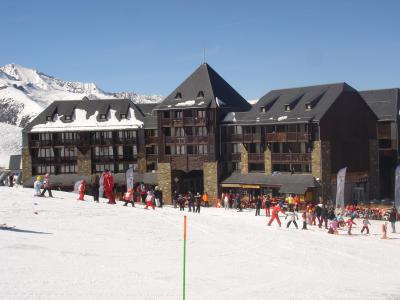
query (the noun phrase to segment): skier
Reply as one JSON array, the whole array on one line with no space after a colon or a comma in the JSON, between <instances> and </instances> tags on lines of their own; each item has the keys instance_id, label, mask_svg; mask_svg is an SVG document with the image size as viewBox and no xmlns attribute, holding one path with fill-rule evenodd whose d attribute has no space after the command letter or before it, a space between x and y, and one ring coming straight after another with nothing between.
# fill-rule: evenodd
<instances>
[{"instance_id":1,"label":"skier","mask_svg":"<svg viewBox=\"0 0 400 300\"><path fill-rule=\"evenodd\" d=\"M257 196L255 205L256 207L255 217L256 216L260 216L260 212L262 203L261 196Z\"/></svg>"},{"instance_id":2,"label":"skier","mask_svg":"<svg viewBox=\"0 0 400 300\"><path fill-rule=\"evenodd\" d=\"M338 222L336 218L335 218L329 222L329 226L328 233L331 234L338 234Z\"/></svg>"},{"instance_id":3,"label":"skier","mask_svg":"<svg viewBox=\"0 0 400 300\"><path fill-rule=\"evenodd\" d=\"M350 219L348 219L345 223L347 224L348 228L348 235L351 235L352 225L356 225L356 224L351 217Z\"/></svg>"},{"instance_id":4,"label":"skier","mask_svg":"<svg viewBox=\"0 0 400 300\"><path fill-rule=\"evenodd\" d=\"M128 191L124 194L123 199L123 201L126 203L122 206L128 206L129 203L133 204L132 205L132 207L136 207L135 206L133 198L133 191L132 189L128 189Z\"/></svg>"},{"instance_id":5,"label":"skier","mask_svg":"<svg viewBox=\"0 0 400 300\"><path fill-rule=\"evenodd\" d=\"M320 221L318 226L320 227L318 228L322 228L323 223L325 225L325 229L328 229L327 222L328 224L328 211L325 205L322 205L321 210Z\"/></svg>"},{"instance_id":6,"label":"skier","mask_svg":"<svg viewBox=\"0 0 400 300\"><path fill-rule=\"evenodd\" d=\"M46 189L48 191L49 197L52 197L53 199L52 193L50 187L49 179L49 175L47 172L44 177L43 186L44 187L42 192L41 195L44 196L45 196Z\"/></svg>"},{"instance_id":7,"label":"skier","mask_svg":"<svg viewBox=\"0 0 400 300\"><path fill-rule=\"evenodd\" d=\"M147 193L146 191L146 188L143 182L141 182L140 187L140 192L141 198L143 205L146 201Z\"/></svg>"},{"instance_id":8,"label":"skier","mask_svg":"<svg viewBox=\"0 0 400 300\"><path fill-rule=\"evenodd\" d=\"M195 212L198 213L200 213L201 207L201 197L200 193L197 193L196 200L196 208Z\"/></svg>"},{"instance_id":9,"label":"skier","mask_svg":"<svg viewBox=\"0 0 400 300\"><path fill-rule=\"evenodd\" d=\"M178 203L179 205L178 200L178 195L176 190L175 190L172 197L173 204L174 208L177 208Z\"/></svg>"},{"instance_id":10,"label":"skier","mask_svg":"<svg viewBox=\"0 0 400 300\"><path fill-rule=\"evenodd\" d=\"M194 207L195 199L193 194L190 190L188 196L189 197L188 202L188 204L189 212L193 212L191 211L195 212L195 205Z\"/></svg>"},{"instance_id":11,"label":"skier","mask_svg":"<svg viewBox=\"0 0 400 300\"><path fill-rule=\"evenodd\" d=\"M163 205L162 196L162 192L158 186L156 186L154 194L156 202L158 207L162 207Z\"/></svg>"},{"instance_id":12,"label":"skier","mask_svg":"<svg viewBox=\"0 0 400 300\"><path fill-rule=\"evenodd\" d=\"M266 217L270 217L270 213L271 201L270 196L268 195L265 201L265 207L266 213Z\"/></svg>"},{"instance_id":13,"label":"skier","mask_svg":"<svg viewBox=\"0 0 400 300\"><path fill-rule=\"evenodd\" d=\"M36 180L34 183L34 191L35 191L34 195L39 197L43 197L41 193L42 181L42 176L38 176L37 175Z\"/></svg>"},{"instance_id":14,"label":"skier","mask_svg":"<svg viewBox=\"0 0 400 300\"><path fill-rule=\"evenodd\" d=\"M202 197L203 203L204 201L204 206L208 208L209 206L209 199L208 194L209 193L205 192Z\"/></svg>"},{"instance_id":15,"label":"skier","mask_svg":"<svg viewBox=\"0 0 400 300\"><path fill-rule=\"evenodd\" d=\"M223 194L224 207L226 211L229 207L229 197L228 193L224 193L226 194Z\"/></svg>"},{"instance_id":16,"label":"skier","mask_svg":"<svg viewBox=\"0 0 400 300\"><path fill-rule=\"evenodd\" d=\"M93 198L95 202L99 202L99 194L100 178L97 174L93 174L91 178L91 186L92 190Z\"/></svg>"},{"instance_id":17,"label":"skier","mask_svg":"<svg viewBox=\"0 0 400 300\"><path fill-rule=\"evenodd\" d=\"M85 181L83 178L79 187L79 196L78 200L84 201L85 184Z\"/></svg>"},{"instance_id":18,"label":"skier","mask_svg":"<svg viewBox=\"0 0 400 300\"><path fill-rule=\"evenodd\" d=\"M384 224L382 224L382 235L383 233L382 239L387 239L387 222L384 222Z\"/></svg>"},{"instance_id":19,"label":"skier","mask_svg":"<svg viewBox=\"0 0 400 300\"><path fill-rule=\"evenodd\" d=\"M361 230L361 233L365 232L363 231L366 230L366 234L369 234L369 229L368 225L372 225L371 224L368 219L368 217L365 217L362 222L363 222L363 226Z\"/></svg>"},{"instance_id":20,"label":"skier","mask_svg":"<svg viewBox=\"0 0 400 300\"><path fill-rule=\"evenodd\" d=\"M391 223L392 231L392 233L396 233L395 222L396 224L397 216L397 211L395 207L393 207L389 215L388 221Z\"/></svg>"},{"instance_id":21,"label":"skier","mask_svg":"<svg viewBox=\"0 0 400 300\"><path fill-rule=\"evenodd\" d=\"M291 223L292 223L292 221L295 226L297 230L298 228L298 224L297 226L296 218L298 221L298 217L294 209L294 208L288 213L287 213L285 218L286 220L288 216L289 218L289 222L288 222L286 227L289 228Z\"/></svg>"},{"instance_id":22,"label":"skier","mask_svg":"<svg viewBox=\"0 0 400 300\"><path fill-rule=\"evenodd\" d=\"M114 183L114 179L110 172L107 170L106 170L103 177L104 177L103 181L104 189L105 194L109 201L108 200L108 204L116 204L115 199L113 193Z\"/></svg>"},{"instance_id":23,"label":"skier","mask_svg":"<svg viewBox=\"0 0 400 300\"><path fill-rule=\"evenodd\" d=\"M9 176L9 187L13 187L14 183L14 173L11 173Z\"/></svg>"},{"instance_id":24,"label":"skier","mask_svg":"<svg viewBox=\"0 0 400 300\"><path fill-rule=\"evenodd\" d=\"M315 215L318 222L318 227L321 228L322 226L322 217L321 219L322 211L322 207L323 205L321 203L319 204L315 207Z\"/></svg>"},{"instance_id":25,"label":"skier","mask_svg":"<svg viewBox=\"0 0 400 300\"><path fill-rule=\"evenodd\" d=\"M177 203L179 204L180 211L184 211L185 205L185 198L181 195L183 194L179 194L177 199Z\"/></svg>"},{"instance_id":26,"label":"skier","mask_svg":"<svg viewBox=\"0 0 400 300\"><path fill-rule=\"evenodd\" d=\"M276 220L279 225L280 228L281 226L281 222L279 218L279 212L285 214L285 213L282 208L280 204L276 204L272 210L272 216L269 221L268 224L268 226L271 226L272 222L276 219Z\"/></svg>"},{"instance_id":27,"label":"skier","mask_svg":"<svg viewBox=\"0 0 400 300\"><path fill-rule=\"evenodd\" d=\"M303 225L302 229L304 230L307 230L307 214L305 210L302 214Z\"/></svg>"},{"instance_id":28,"label":"skier","mask_svg":"<svg viewBox=\"0 0 400 300\"><path fill-rule=\"evenodd\" d=\"M155 209L155 207L153 202L154 198L154 195L152 191L150 189L147 193L146 200L146 204L145 209L148 209L149 206L153 208L154 211Z\"/></svg>"}]
</instances>

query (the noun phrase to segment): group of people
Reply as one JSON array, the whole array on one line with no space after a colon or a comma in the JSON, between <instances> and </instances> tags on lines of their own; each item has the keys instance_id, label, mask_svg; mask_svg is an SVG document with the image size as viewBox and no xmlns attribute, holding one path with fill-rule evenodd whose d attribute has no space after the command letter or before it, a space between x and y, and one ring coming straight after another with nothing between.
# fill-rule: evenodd
<instances>
[{"instance_id":1,"label":"group of people","mask_svg":"<svg viewBox=\"0 0 400 300\"><path fill-rule=\"evenodd\" d=\"M5 186L14 187L15 185L17 186L21 184L21 173L16 173L12 172L8 173L9 172L5 172L0 175L0 186Z\"/></svg>"},{"instance_id":2,"label":"group of people","mask_svg":"<svg viewBox=\"0 0 400 300\"><path fill-rule=\"evenodd\" d=\"M47 190L49 197L53 197L51 188L50 184L50 180L49 175L47 172L44 176L44 177L40 175L36 177L36 179L34 182L34 195L40 197L44 197Z\"/></svg>"},{"instance_id":3,"label":"group of people","mask_svg":"<svg viewBox=\"0 0 400 300\"><path fill-rule=\"evenodd\" d=\"M186 194L185 195L179 194L175 190L172 197L172 200L174 208L177 208L179 205L180 211L184 211L186 206L187 205L189 212L198 213L200 213L202 204L203 204L203 202L205 207L209 207L209 197L207 192L200 194L198 191L195 195L194 193L190 191Z\"/></svg>"}]
</instances>

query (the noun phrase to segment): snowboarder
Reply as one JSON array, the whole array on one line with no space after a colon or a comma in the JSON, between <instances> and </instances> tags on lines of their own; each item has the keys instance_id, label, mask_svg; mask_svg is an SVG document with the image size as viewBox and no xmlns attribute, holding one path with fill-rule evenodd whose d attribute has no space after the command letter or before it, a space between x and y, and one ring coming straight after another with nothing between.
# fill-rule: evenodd
<instances>
[{"instance_id":1,"label":"snowboarder","mask_svg":"<svg viewBox=\"0 0 400 300\"><path fill-rule=\"evenodd\" d=\"M147 193L146 200L146 204L145 209L148 209L149 206L153 208L153 210L155 210L155 206L153 202L154 198L154 196L153 192L149 190Z\"/></svg>"},{"instance_id":2,"label":"snowboarder","mask_svg":"<svg viewBox=\"0 0 400 300\"><path fill-rule=\"evenodd\" d=\"M49 197L52 197L53 198L50 186L49 178L49 174L47 172L44 177L43 186L44 188L41 194L43 196L45 196L46 189L48 191Z\"/></svg>"},{"instance_id":3,"label":"snowboarder","mask_svg":"<svg viewBox=\"0 0 400 300\"><path fill-rule=\"evenodd\" d=\"M280 204L276 204L272 210L272 215L268 223L268 226L271 226L272 222L276 219L276 220L279 225L280 228L281 226L281 222L279 218L279 212L285 214L285 213L282 208Z\"/></svg>"},{"instance_id":4,"label":"snowboarder","mask_svg":"<svg viewBox=\"0 0 400 300\"><path fill-rule=\"evenodd\" d=\"M115 199L113 193L114 183L114 179L110 172L107 170L106 170L103 177L104 177L103 181L104 189L105 194L109 201L108 200L108 204L116 204Z\"/></svg>"},{"instance_id":5,"label":"snowboarder","mask_svg":"<svg viewBox=\"0 0 400 300\"><path fill-rule=\"evenodd\" d=\"M136 207L135 206L133 198L133 191L132 189L128 189L128 191L124 194L123 199L123 201L126 203L122 206L128 206L129 203L133 204L132 205L132 207Z\"/></svg>"},{"instance_id":6,"label":"snowboarder","mask_svg":"<svg viewBox=\"0 0 400 300\"><path fill-rule=\"evenodd\" d=\"M288 217L289 217L289 222L288 222L286 227L289 228L291 223L292 223L292 221L295 226L297 230L298 228L298 224L297 226L296 218L298 221L298 217L295 211L294 210L294 206L291 212L287 213L285 219Z\"/></svg>"},{"instance_id":7,"label":"snowboarder","mask_svg":"<svg viewBox=\"0 0 400 300\"><path fill-rule=\"evenodd\" d=\"M260 216L260 212L262 203L261 196L257 196L255 206L256 207L255 216Z\"/></svg>"},{"instance_id":8,"label":"snowboarder","mask_svg":"<svg viewBox=\"0 0 400 300\"><path fill-rule=\"evenodd\" d=\"M79 196L78 200L84 201L85 184L85 181L83 178L79 187Z\"/></svg>"},{"instance_id":9,"label":"snowboarder","mask_svg":"<svg viewBox=\"0 0 400 300\"><path fill-rule=\"evenodd\" d=\"M34 191L35 191L34 195L39 197L43 197L41 193L42 181L42 176L38 176L37 175L36 180L34 183Z\"/></svg>"},{"instance_id":10,"label":"snowboarder","mask_svg":"<svg viewBox=\"0 0 400 300\"><path fill-rule=\"evenodd\" d=\"M365 232L363 231L366 230L366 234L369 234L369 229L368 225L372 225L371 224L368 219L368 217L365 217L362 222L363 222L363 226L361 230L361 233Z\"/></svg>"},{"instance_id":11,"label":"snowboarder","mask_svg":"<svg viewBox=\"0 0 400 300\"><path fill-rule=\"evenodd\" d=\"M397 211L395 207L393 207L389 215L388 221L391 223L392 231L392 233L396 233L395 222L396 224L397 216Z\"/></svg>"},{"instance_id":12,"label":"snowboarder","mask_svg":"<svg viewBox=\"0 0 400 300\"><path fill-rule=\"evenodd\" d=\"M93 174L91 178L91 186L92 190L93 198L95 202L99 202L99 192L100 182L100 178L97 174Z\"/></svg>"}]
</instances>

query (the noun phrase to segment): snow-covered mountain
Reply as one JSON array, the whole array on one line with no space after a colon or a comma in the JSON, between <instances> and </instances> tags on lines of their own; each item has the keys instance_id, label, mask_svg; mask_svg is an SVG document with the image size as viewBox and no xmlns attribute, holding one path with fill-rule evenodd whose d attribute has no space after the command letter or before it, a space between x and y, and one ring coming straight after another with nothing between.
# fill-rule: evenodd
<instances>
[{"instance_id":1,"label":"snow-covered mountain","mask_svg":"<svg viewBox=\"0 0 400 300\"><path fill-rule=\"evenodd\" d=\"M28 68L15 64L8 64L0 68L0 122L16 125L22 127L33 117L39 113L52 102L56 100L74 100L81 99L85 96L93 99L128 98L138 103L152 103L160 101L162 97L158 95L142 95L131 92L121 92L115 93L103 91L93 83L86 83L65 81L45 74L36 70Z\"/></svg>"}]
</instances>

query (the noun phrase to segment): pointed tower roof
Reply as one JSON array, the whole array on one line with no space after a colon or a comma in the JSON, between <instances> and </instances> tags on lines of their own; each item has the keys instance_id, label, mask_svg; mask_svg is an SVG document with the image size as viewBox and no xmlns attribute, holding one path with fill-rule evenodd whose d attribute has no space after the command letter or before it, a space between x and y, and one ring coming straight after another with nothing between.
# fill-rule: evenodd
<instances>
[{"instance_id":1,"label":"pointed tower roof","mask_svg":"<svg viewBox=\"0 0 400 300\"><path fill-rule=\"evenodd\" d=\"M246 111L250 109L251 105L236 91L213 69L206 63L201 65L185 80L168 96L154 109L159 110L193 108L204 108L208 107L215 108L223 108L227 110Z\"/></svg>"}]
</instances>

